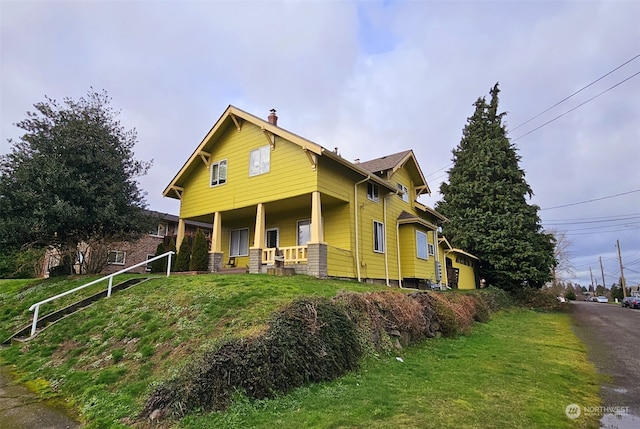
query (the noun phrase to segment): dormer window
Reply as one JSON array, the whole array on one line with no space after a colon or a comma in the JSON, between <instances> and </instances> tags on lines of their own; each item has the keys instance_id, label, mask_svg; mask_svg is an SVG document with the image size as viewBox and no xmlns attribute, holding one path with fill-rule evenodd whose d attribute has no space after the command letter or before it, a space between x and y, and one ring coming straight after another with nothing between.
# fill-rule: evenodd
<instances>
[{"instance_id":1,"label":"dormer window","mask_svg":"<svg viewBox=\"0 0 640 429\"><path fill-rule=\"evenodd\" d=\"M407 202L409 202L409 197L408 188L402 184L398 182L397 186L398 190L403 193L398 196L404 201Z\"/></svg>"}]
</instances>

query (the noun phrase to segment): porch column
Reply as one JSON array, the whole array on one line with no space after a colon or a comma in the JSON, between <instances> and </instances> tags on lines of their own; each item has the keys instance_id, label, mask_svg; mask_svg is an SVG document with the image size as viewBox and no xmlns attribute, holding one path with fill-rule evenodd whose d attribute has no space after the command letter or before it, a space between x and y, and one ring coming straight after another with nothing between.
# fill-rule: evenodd
<instances>
[{"instance_id":1,"label":"porch column","mask_svg":"<svg viewBox=\"0 0 640 429\"><path fill-rule=\"evenodd\" d=\"M208 267L210 272L217 272L222 269L223 265L223 254L221 248L221 225L222 221L220 212L214 213L214 217L211 240L211 246L209 254L209 262Z\"/></svg>"},{"instance_id":2,"label":"porch column","mask_svg":"<svg viewBox=\"0 0 640 429\"><path fill-rule=\"evenodd\" d=\"M265 226L265 219L264 206L261 202L257 206L255 227L254 240L253 246L249 250L249 273L260 273L262 265L262 247L265 240L266 229Z\"/></svg>"},{"instance_id":3,"label":"porch column","mask_svg":"<svg viewBox=\"0 0 640 429\"><path fill-rule=\"evenodd\" d=\"M308 243L323 243L324 239L322 225L321 197L319 191L314 191L312 194L311 221L310 228L310 239Z\"/></svg>"},{"instance_id":4,"label":"porch column","mask_svg":"<svg viewBox=\"0 0 640 429\"><path fill-rule=\"evenodd\" d=\"M179 252L180 247L185 235L185 223L184 219L180 218L178 222L178 227L176 241L176 248Z\"/></svg>"},{"instance_id":5,"label":"porch column","mask_svg":"<svg viewBox=\"0 0 640 429\"><path fill-rule=\"evenodd\" d=\"M310 228L310 239L307 245L307 274L314 277L323 278L327 278L328 268L327 263L328 259L327 254L327 245L324 241L322 225L321 197L319 191L314 191L312 194L311 221Z\"/></svg>"}]
</instances>

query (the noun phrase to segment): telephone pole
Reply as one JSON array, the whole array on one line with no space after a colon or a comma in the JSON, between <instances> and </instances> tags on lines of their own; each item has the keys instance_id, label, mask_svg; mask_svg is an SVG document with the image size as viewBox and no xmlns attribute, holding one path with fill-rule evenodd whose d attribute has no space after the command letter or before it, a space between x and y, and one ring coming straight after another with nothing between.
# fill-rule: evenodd
<instances>
[{"instance_id":1,"label":"telephone pole","mask_svg":"<svg viewBox=\"0 0 640 429\"><path fill-rule=\"evenodd\" d=\"M590 271L591 287L592 291L593 289L594 295L595 297L595 289L594 284L592 270L590 266Z\"/></svg>"},{"instance_id":2,"label":"telephone pole","mask_svg":"<svg viewBox=\"0 0 640 429\"><path fill-rule=\"evenodd\" d=\"M601 271L603 286L605 289L606 291L606 286L604 273L602 264L602 260L600 256L599 259Z\"/></svg>"},{"instance_id":3,"label":"telephone pole","mask_svg":"<svg viewBox=\"0 0 640 429\"><path fill-rule=\"evenodd\" d=\"M616 241L618 254L620 268L621 278L621 285L623 292L623 297L625 298L627 297L626 290L626 282L624 277L622 260L620 247L619 240Z\"/></svg>"}]
</instances>

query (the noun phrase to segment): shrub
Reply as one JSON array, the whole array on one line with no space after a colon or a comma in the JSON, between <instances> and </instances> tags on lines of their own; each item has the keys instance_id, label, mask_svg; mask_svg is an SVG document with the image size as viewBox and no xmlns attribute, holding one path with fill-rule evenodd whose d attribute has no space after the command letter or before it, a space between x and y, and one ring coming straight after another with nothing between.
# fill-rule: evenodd
<instances>
[{"instance_id":1,"label":"shrub","mask_svg":"<svg viewBox=\"0 0 640 429\"><path fill-rule=\"evenodd\" d=\"M181 272L189 270L190 259L191 255L191 247L188 238L184 237L180 246L180 249L176 258L175 271Z\"/></svg>"},{"instance_id":2,"label":"shrub","mask_svg":"<svg viewBox=\"0 0 640 429\"><path fill-rule=\"evenodd\" d=\"M167 266L167 258L161 258L156 260L151 263L151 273L157 273L166 272ZM154 256L158 256L164 254L166 251L164 247L163 243L159 243L156 249Z\"/></svg>"},{"instance_id":3,"label":"shrub","mask_svg":"<svg viewBox=\"0 0 640 429\"><path fill-rule=\"evenodd\" d=\"M445 297L443 293L432 293L428 295L431 299L430 302L431 306L435 312L436 319L437 319L443 336L450 337L456 337L460 332L460 326L455 312L450 304L449 300Z\"/></svg>"},{"instance_id":4,"label":"shrub","mask_svg":"<svg viewBox=\"0 0 640 429\"><path fill-rule=\"evenodd\" d=\"M198 230L195 237L193 245L189 267L189 271L207 271L208 267L208 248L207 241L204 234L201 230Z\"/></svg>"},{"instance_id":5,"label":"shrub","mask_svg":"<svg viewBox=\"0 0 640 429\"><path fill-rule=\"evenodd\" d=\"M304 298L292 303L276 314L270 322L268 332L254 338L229 340L186 367L180 375L156 388L144 407L143 414L147 416L157 412L162 416L181 416L195 409L221 409L227 406L236 391L244 392L248 397L259 399L290 391L307 383L334 379L357 367L362 354L357 338L355 326L341 307L325 298Z\"/></svg>"}]
</instances>

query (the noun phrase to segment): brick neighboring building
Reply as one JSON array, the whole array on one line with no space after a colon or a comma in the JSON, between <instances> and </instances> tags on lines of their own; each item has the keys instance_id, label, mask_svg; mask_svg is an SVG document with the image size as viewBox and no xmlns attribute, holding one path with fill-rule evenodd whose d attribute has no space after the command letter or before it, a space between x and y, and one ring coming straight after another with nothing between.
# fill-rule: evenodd
<instances>
[{"instance_id":1,"label":"brick neighboring building","mask_svg":"<svg viewBox=\"0 0 640 429\"><path fill-rule=\"evenodd\" d=\"M178 230L179 217L171 214L148 210L149 215L157 219L154 229L137 240L110 243L108 257L109 264L102 270L101 274L111 274L145 261L155 255L158 244L164 243L167 248L172 238L176 241ZM185 225L185 238L192 240L198 230L202 230L210 243L212 225L203 222L187 221ZM53 251L45 255L45 277L48 277L50 269L59 264L59 259ZM134 273L144 273L150 271L150 264L138 267L128 272Z\"/></svg>"}]
</instances>

